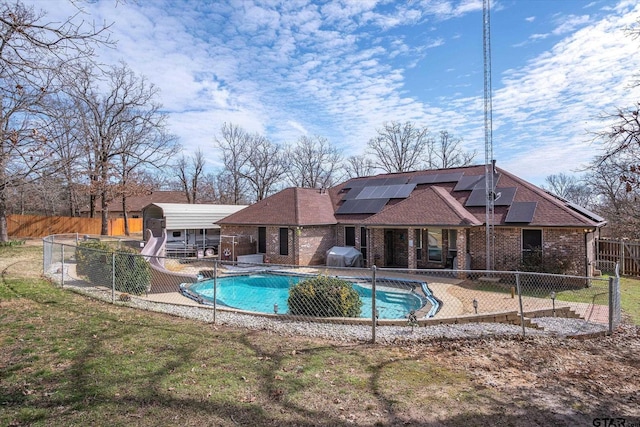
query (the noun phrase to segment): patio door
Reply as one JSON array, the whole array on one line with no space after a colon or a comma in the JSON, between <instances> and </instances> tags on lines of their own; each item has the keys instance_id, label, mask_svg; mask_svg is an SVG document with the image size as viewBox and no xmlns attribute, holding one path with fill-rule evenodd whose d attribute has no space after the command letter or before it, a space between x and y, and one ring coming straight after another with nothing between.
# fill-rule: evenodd
<instances>
[{"instance_id":1,"label":"patio door","mask_svg":"<svg viewBox=\"0 0 640 427\"><path fill-rule=\"evenodd\" d=\"M386 229L384 242L385 248L385 266L390 267L408 268L408 235L407 230L401 229Z\"/></svg>"}]
</instances>

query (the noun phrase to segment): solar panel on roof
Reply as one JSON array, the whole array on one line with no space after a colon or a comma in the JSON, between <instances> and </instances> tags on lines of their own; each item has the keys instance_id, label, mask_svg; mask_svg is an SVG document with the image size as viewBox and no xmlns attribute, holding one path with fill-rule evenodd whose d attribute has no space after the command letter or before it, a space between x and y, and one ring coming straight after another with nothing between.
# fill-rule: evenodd
<instances>
[{"instance_id":1,"label":"solar panel on roof","mask_svg":"<svg viewBox=\"0 0 640 427\"><path fill-rule=\"evenodd\" d=\"M427 175L419 175L411 177L409 182L411 183L415 183L416 185L425 184L429 184L434 182L436 178L437 174L431 174Z\"/></svg>"},{"instance_id":2,"label":"solar panel on roof","mask_svg":"<svg viewBox=\"0 0 640 427\"><path fill-rule=\"evenodd\" d=\"M465 204L466 207L486 206L486 193L485 189L476 188L472 190L472 191L467 200Z\"/></svg>"},{"instance_id":3,"label":"solar panel on roof","mask_svg":"<svg viewBox=\"0 0 640 427\"><path fill-rule=\"evenodd\" d=\"M495 196L494 202L494 206L510 206L512 203L516 193L517 189L516 187L506 187L504 188L496 188L494 192Z\"/></svg>"},{"instance_id":4,"label":"solar panel on roof","mask_svg":"<svg viewBox=\"0 0 640 427\"><path fill-rule=\"evenodd\" d=\"M369 199L362 202L358 207L358 212L353 213L370 213L372 214L377 213L388 203L389 199L387 197L382 199Z\"/></svg>"},{"instance_id":5,"label":"solar panel on roof","mask_svg":"<svg viewBox=\"0 0 640 427\"><path fill-rule=\"evenodd\" d=\"M480 182L484 183L484 175L478 175L476 176L463 176L458 182L453 191L461 191L472 190Z\"/></svg>"},{"instance_id":6,"label":"solar panel on roof","mask_svg":"<svg viewBox=\"0 0 640 427\"><path fill-rule=\"evenodd\" d=\"M337 214L373 214L377 213L388 203L389 199L375 199L353 200L345 200L335 213Z\"/></svg>"},{"instance_id":7,"label":"solar panel on roof","mask_svg":"<svg viewBox=\"0 0 640 427\"><path fill-rule=\"evenodd\" d=\"M366 186L376 186L383 185L386 183L387 179L388 178L373 178L366 180Z\"/></svg>"},{"instance_id":8,"label":"solar panel on roof","mask_svg":"<svg viewBox=\"0 0 640 427\"><path fill-rule=\"evenodd\" d=\"M355 198L359 200L366 199L400 198L405 198L409 196L415 187L417 185L413 184L390 185L368 186L362 189Z\"/></svg>"},{"instance_id":9,"label":"solar panel on roof","mask_svg":"<svg viewBox=\"0 0 640 427\"><path fill-rule=\"evenodd\" d=\"M515 187L507 187L503 188L496 188L494 191L494 206L510 206L513 202L517 188ZM486 188L475 186L465 204L466 207L486 206Z\"/></svg>"},{"instance_id":10,"label":"solar panel on roof","mask_svg":"<svg viewBox=\"0 0 640 427\"><path fill-rule=\"evenodd\" d=\"M390 198L407 198L412 192L415 189L416 185L415 183L408 183L410 184L405 184L398 187L396 193Z\"/></svg>"},{"instance_id":11,"label":"solar panel on roof","mask_svg":"<svg viewBox=\"0 0 640 427\"><path fill-rule=\"evenodd\" d=\"M537 202L513 202L509 209L506 217L504 222L511 223L530 223L533 219L537 205Z\"/></svg>"},{"instance_id":12,"label":"solar panel on roof","mask_svg":"<svg viewBox=\"0 0 640 427\"><path fill-rule=\"evenodd\" d=\"M349 189L347 193L343 196L343 200L356 199L358 195L362 191L364 187L355 187L350 189Z\"/></svg>"},{"instance_id":13,"label":"solar panel on roof","mask_svg":"<svg viewBox=\"0 0 640 427\"><path fill-rule=\"evenodd\" d=\"M366 186L369 180L364 179L366 180L352 180L344 185L343 189L347 189L360 188Z\"/></svg>"},{"instance_id":14,"label":"solar panel on roof","mask_svg":"<svg viewBox=\"0 0 640 427\"><path fill-rule=\"evenodd\" d=\"M567 206L572 209L593 220L598 222L602 222L606 220L602 217L582 207L581 206L571 202L567 202Z\"/></svg>"},{"instance_id":15,"label":"solar panel on roof","mask_svg":"<svg viewBox=\"0 0 640 427\"><path fill-rule=\"evenodd\" d=\"M437 174L436 177L435 181L432 182L434 183L440 183L457 182L462 178L463 174L463 172L458 172L454 173L447 173Z\"/></svg>"},{"instance_id":16,"label":"solar panel on roof","mask_svg":"<svg viewBox=\"0 0 640 427\"><path fill-rule=\"evenodd\" d=\"M362 189L356 198L357 199L365 199L374 198L374 193L379 192L382 187L380 186L367 186Z\"/></svg>"},{"instance_id":17,"label":"solar panel on roof","mask_svg":"<svg viewBox=\"0 0 640 427\"><path fill-rule=\"evenodd\" d=\"M384 183L384 185L392 185L405 184L408 182L409 178L405 176L400 176L398 177L388 177Z\"/></svg>"},{"instance_id":18,"label":"solar panel on roof","mask_svg":"<svg viewBox=\"0 0 640 427\"><path fill-rule=\"evenodd\" d=\"M463 176L458 182L453 191L467 191L472 190L478 188L485 188L485 175L476 175L474 176ZM493 184L494 188L496 187L500 174L494 174L493 179Z\"/></svg>"}]
</instances>

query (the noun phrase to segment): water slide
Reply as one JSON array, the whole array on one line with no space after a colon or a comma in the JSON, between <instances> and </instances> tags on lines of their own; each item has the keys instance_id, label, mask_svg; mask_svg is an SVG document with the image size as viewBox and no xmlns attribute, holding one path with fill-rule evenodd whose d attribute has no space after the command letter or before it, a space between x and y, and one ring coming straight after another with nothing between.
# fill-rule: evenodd
<instances>
[{"instance_id":1,"label":"water slide","mask_svg":"<svg viewBox=\"0 0 640 427\"><path fill-rule=\"evenodd\" d=\"M162 235L158 237L154 236L151 230L147 230L147 242L143 248L141 253L149 263L152 269L151 285L148 293L180 292L179 291L181 283L192 283L197 281L197 274L190 274L178 273L167 270L164 265L165 255L165 248L167 237L166 230L163 230Z\"/></svg>"},{"instance_id":2,"label":"water slide","mask_svg":"<svg viewBox=\"0 0 640 427\"><path fill-rule=\"evenodd\" d=\"M145 255L145 259L153 266L164 270L164 250L167 238L166 232L167 231L163 229L162 236L157 237L153 236L152 230L147 229L147 241L140 254Z\"/></svg>"}]
</instances>

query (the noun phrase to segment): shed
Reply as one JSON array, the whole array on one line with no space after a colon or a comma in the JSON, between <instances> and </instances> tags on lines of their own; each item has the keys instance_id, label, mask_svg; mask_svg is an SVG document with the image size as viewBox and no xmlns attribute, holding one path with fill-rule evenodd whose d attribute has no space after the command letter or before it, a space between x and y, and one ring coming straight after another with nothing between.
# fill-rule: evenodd
<instances>
[{"instance_id":1,"label":"shed","mask_svg":"<svg viewBox=\"0 0 640 427\"><path fill-rule=\"evenodd\" d=\"M245 205L195 204L169 203L153 203L146 206L142 209L144 229L151 230L153 237L159 237L166 229L167 237L167 249L186 254L192 252L196 249L203 249L210 254L217 250L220 238L220 226L216 222L246 207Z\"/></svg>"},{"instance_id":2,"label":"shed","mask_svg":"<svg viewBox=\"0 0 640 427\"><path fill-rule=\"evenodd\" d=\"M343 267L363 267L363 257L360 251L353 247L347 247L335 246L326 252L326 266Z\"/></svg>"}]
</instances>

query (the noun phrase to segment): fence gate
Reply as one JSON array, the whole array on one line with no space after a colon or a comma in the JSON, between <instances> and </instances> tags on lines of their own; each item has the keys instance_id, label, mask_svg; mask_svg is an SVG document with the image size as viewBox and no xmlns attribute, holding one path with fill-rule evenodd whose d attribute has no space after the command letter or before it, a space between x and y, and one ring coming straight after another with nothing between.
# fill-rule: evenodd
<instances>
[{"instance_id":1,"label":"fence gate","mask_svg":"<svg viewBox=\"0 0 640 427\"><path fill-rule=\"evenodd\" d=\"M619 262L619 267L620 275L625 276L640 276L640 241L605 239L597 239L597 260L614 264Z\"/></svg>"}]
</instances>

